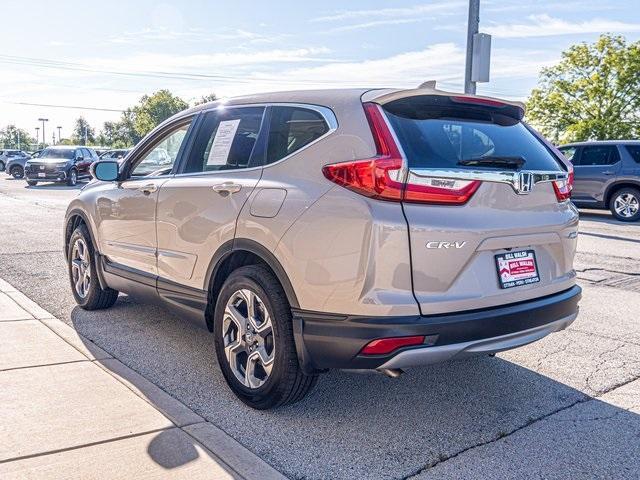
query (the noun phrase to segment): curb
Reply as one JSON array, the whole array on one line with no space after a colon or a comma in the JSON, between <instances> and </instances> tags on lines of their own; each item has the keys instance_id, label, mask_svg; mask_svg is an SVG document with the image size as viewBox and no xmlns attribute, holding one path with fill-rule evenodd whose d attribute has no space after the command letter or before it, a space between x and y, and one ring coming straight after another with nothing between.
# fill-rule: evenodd
<instances>
[{"instance_id":1,"label":"curb","mask_svg":"<svg viewBox=\"0 0 640 480\"><path fill-rule=\"evenodd\" d=\"M188 407L98 346L61 320L56 318L6 281L0 278L0 291L9 297L36 320L41 322L55 334L97 366L124 385L136 395L148 403L171 421L174 425L208 450L223 464L233 471L236 477L245 479L278 480L287 478L274 468L223 431L197 414Z\"/></svg>"}]
</instances>

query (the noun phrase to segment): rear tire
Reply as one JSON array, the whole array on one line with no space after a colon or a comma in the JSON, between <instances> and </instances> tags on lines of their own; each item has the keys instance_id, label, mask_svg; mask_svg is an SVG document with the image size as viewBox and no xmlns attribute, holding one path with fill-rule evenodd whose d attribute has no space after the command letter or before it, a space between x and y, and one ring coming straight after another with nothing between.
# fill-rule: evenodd
<instances>
[{"instance_id":1,"label":"rear tire","mask_svg":"<svg viewBox=\"0 0 640 480\"><path fill-rule=\"evenodd\" d=\"M640 190L633 188L623 188L613 193L611 197L609 204L610 211L616 219L625 222L632 222L640 219Z\"/></svg>"},{"instance_id":2,"label":"rear tire","mask_svg":"<svg viewBox=\"0 0 640 480\"><path fill-rule=\"evenodd\" d=\"M67 182L66 182L68 186L76 186L77 182L77 170L76 170L72 168L69 172L67 179Z\"/></svg>"},{"instance_id":3,"label":"rear tire","mask_svg":"<svg viewBox=\"0 0 640 480\"><path fill-rule=\"evenodd\" d=\"M37 181L29 180L27 180L26 183L30 186L35 186L39 183Z\"/></svg>"},{"instance_id":4,"label":"rear tire","mask_svg":"<svg viewBox=\"0 0 640 480\"><path fill-rule=\"evenodd\" d=\"M110 288L102 289L99 282L96 271L96 260L95 253L87 227L83 223L74 230L71 236L67 252L68 272L73 295L78 305L85 310L96 310L109 308L116 302L119 292Z\"/></svg>"},{"instance_id":5,"label":"rear tire","mask_svg":"<svg viewBox=\"0 0 640 480\"><path fill-rule=\"evenodd\" d=\"M237 397L246 404L255 409L267 409L297 402L310 392L317 382L317 375L307 375L302 372L298 360L293 335L291 308L284 292L277 279L269 269L261 265L252 265L239 268L231 273L220 290L214 312L214 340L217 359L226 382Z\"/></svg>"},{"instance_id":6,"label":"rear tire","mask_svg":"<svg viewBox=\"0 0 640 480\"><path fill-rule=\"evenodd\" d=\"M10 173L14 179L19 179L23 178L24 174L24 171L22 167L18 165L11 167L10 172Z\"/></svg>"}]
</instances>

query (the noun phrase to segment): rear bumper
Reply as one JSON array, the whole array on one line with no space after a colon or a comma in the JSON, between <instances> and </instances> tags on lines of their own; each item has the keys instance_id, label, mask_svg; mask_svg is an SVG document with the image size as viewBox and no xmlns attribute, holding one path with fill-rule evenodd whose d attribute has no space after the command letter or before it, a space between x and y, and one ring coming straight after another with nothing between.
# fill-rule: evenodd
<instances>
[{"instance_id":1,"label":"rear bumper","mask_svg":"<svg viewBox=\"0 0 640 480\"><path fill-rule=\"evenodd\" d=\"M400 368L430 364L477 353L491 353L517 347L538 340L550 333L564 329L576 319L581 293L580 287L575 286L568 290L552 295L524 302L498 307L440 315L403 317L378 317L370 318L294 310L294 332L299 359L306 370L334 368L352 369ZM372 340L379 338L408 336L422 335L426 337L424 345L400 349L388 355L359 355L362 348Z\"/></svg>"}]
</instances>

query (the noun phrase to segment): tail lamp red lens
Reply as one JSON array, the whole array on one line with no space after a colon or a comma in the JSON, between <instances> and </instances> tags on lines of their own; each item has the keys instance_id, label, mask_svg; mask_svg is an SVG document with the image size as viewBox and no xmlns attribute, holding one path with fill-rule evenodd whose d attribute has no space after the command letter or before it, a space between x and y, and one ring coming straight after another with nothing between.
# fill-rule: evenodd
<instances>
[{"instance_id":1,"label":"tail lamp red lens","mask_svg":"<svg viewBox=\"0 0 640 480\"><path fill-rule=\"evenodd\" d=\"M359 194L372 198L389 201L402 201L414 203L461 205L468 201L480 185L480 181L462 181L424 177L415 183L406 183L402 155L394 137L385 119L381 107L374 103L365 103L363 107L369 124L376 148L376 157L327 165L323 169L323 173L327 179Z\"/></svg>"},{"instance_id":2,"label":"tail lamp red lens","mask_svg":"<svg viewBox=\"0 0 640 480\"><path fill-rule=\"evenodd\" d=\"M408 336L404 337L393 337L378 339L371 341L359 352L364 355L382 355L391 353L401 348L411 346L415 346L424 344L425 336Z\"/></svg>"},{"instance_id":3,"label":"tail lamp red lens","mask_svg":"<svg viewBox=\"0 0 640 480\"><path fill-rule=\"evenodd\" d=\"M558 201L561 202L570 199L573 187L574 181L574 174L573 169L570 169L567 180L557 180L553 182L553 187Z\"/></svg>"}]
</instances>

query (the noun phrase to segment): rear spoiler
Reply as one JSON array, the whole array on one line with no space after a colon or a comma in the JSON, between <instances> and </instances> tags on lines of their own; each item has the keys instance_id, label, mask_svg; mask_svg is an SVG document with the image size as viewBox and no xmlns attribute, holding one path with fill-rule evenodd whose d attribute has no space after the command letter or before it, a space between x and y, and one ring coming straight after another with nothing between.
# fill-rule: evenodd
<instances>
[{"instance_id":1,"label":"rear spoiler","mask_svg":"<svg viewBox=\"0 0 640 480\"><path fill-rule=\"evenodd\" d=\"M522 102L508 101L496 98L476 95L472 95L446 91L428 87L424 88L397 90L390 89L378 90L372 90L365 92L362 96L362 102L372 102L383 105L396 101L406 99L413 97L434 97L434 103L442 103L447 98L451 103L467 104L498 109L507 116L520 120L524 117L525 110L525 106Z\"/></svg>"}]
</instances>

